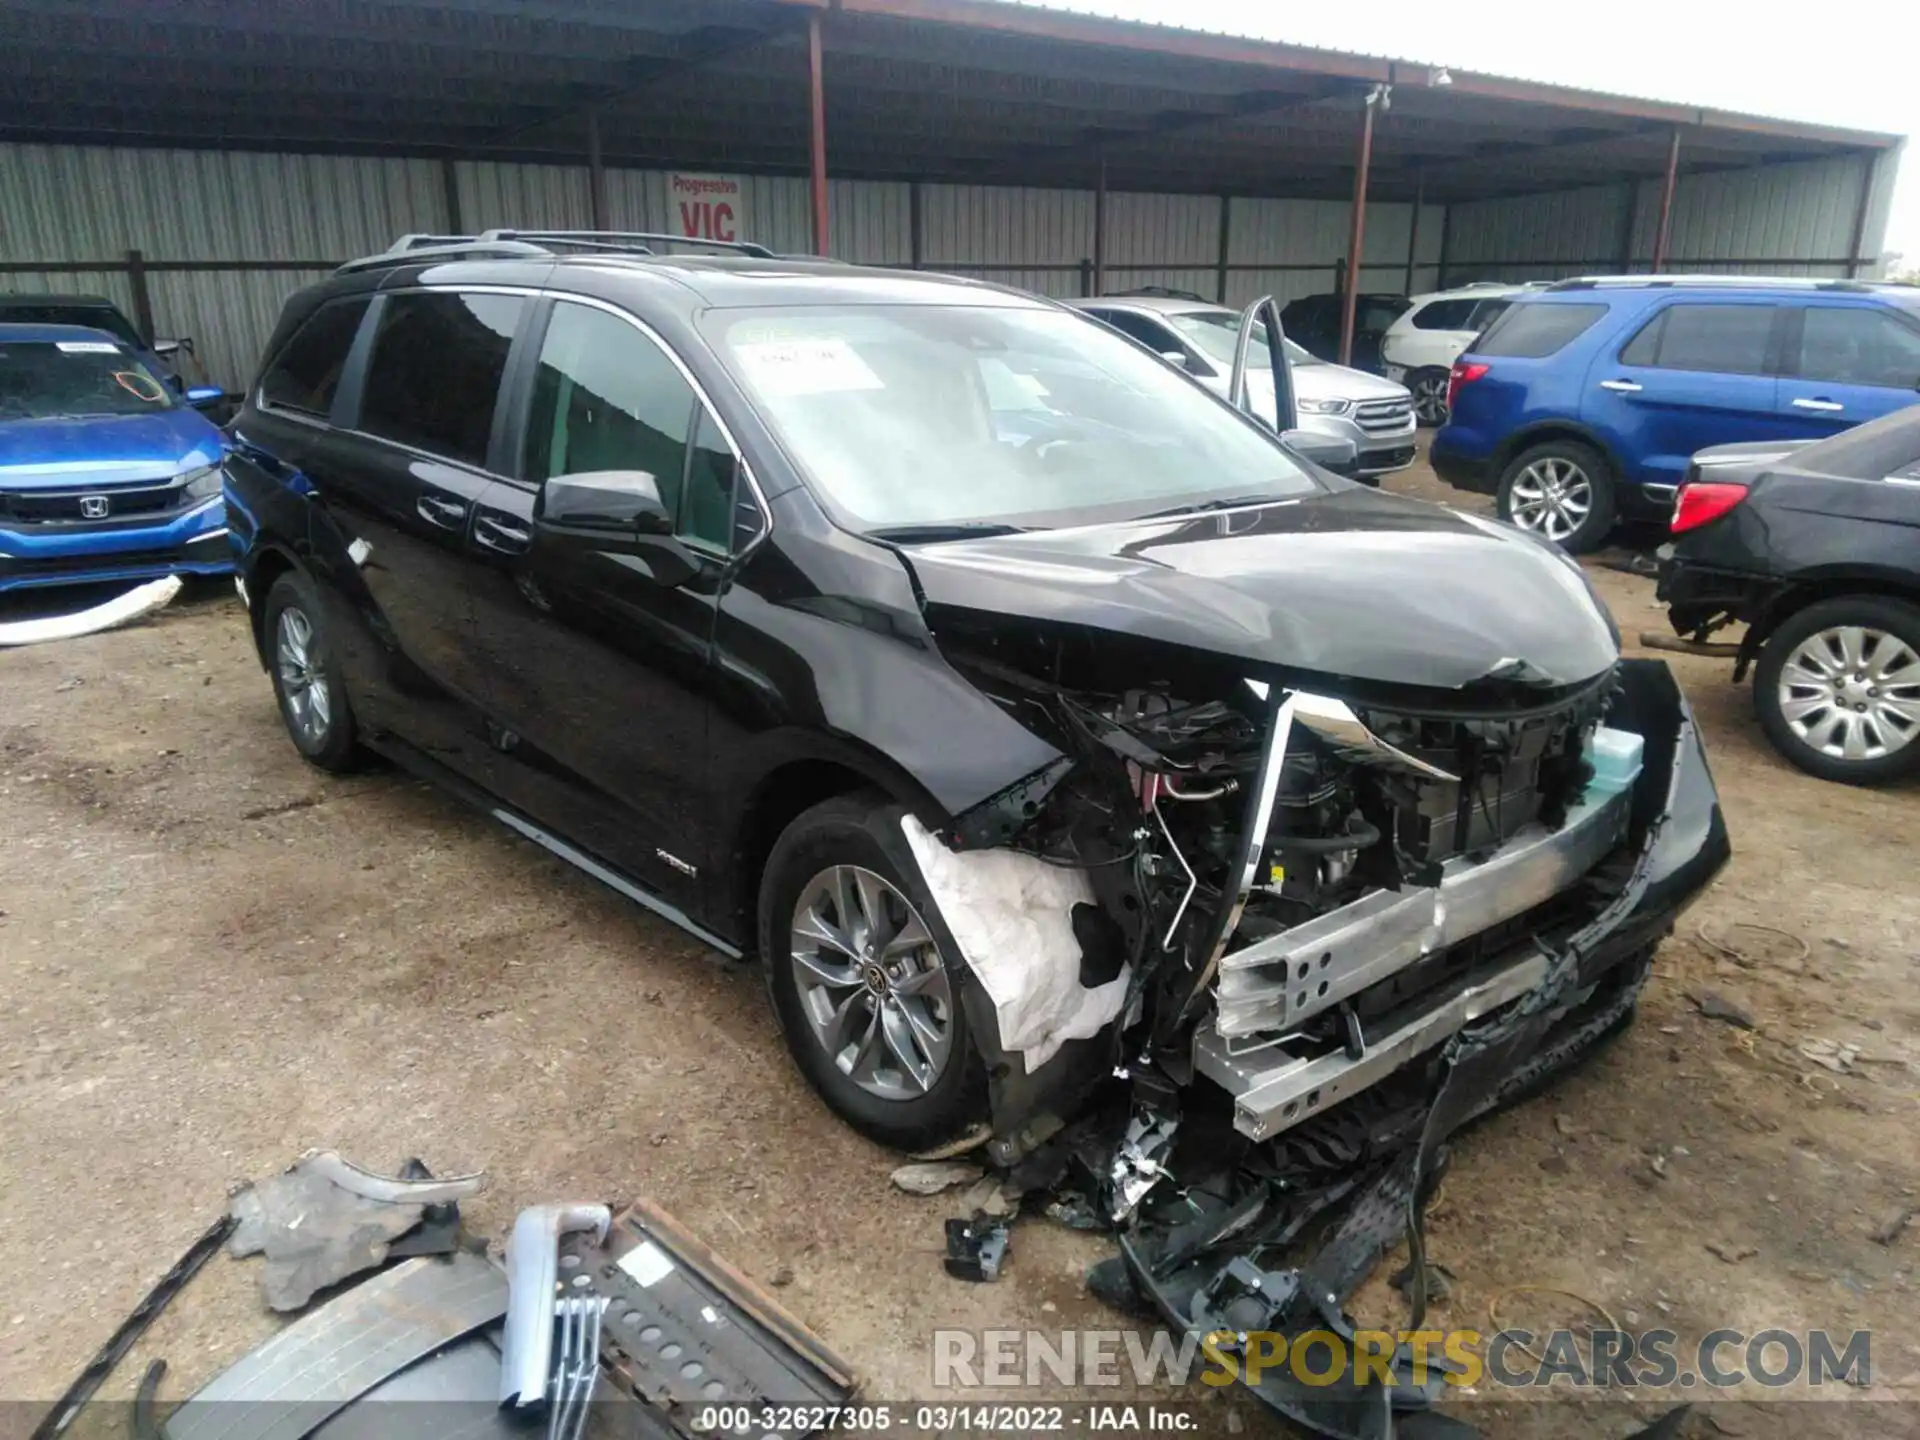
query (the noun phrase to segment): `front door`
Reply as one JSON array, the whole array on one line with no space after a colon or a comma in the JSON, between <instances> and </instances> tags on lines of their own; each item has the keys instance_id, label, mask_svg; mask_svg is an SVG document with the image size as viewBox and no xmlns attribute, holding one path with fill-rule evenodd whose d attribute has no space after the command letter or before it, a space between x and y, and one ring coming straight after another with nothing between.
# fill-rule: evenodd
<instances>
[{"instance_id":1,"label":"front door","mask_svg":"<svg viewBox=\"0 0 1920 1440\"><path fill-rule=\"evenodd\" d=\"M712 861L707 743L713 630L718 599L729 578L735 453L663 342L623 314L561 299L553 305L530 386L521 477L483 496L475 517L474 650L484 659L486 716L498 750L503 798L563 836L689 910L698 910L699 875ZM541 485L552 476L649 475L670 518L670 534L563 535L541 525Z\"/></svg>"},{"instance_id":2,"label":"front door","mask_svg":"<svg viewBox=\"0 0 1920 1440\"><path fill-rule=\"evenodd\" d=\"M1920 401L1920 322L1881 306L1824 300L1794 307L1777 405L1783 434L1796 438L1821 438Z\"/></svg>"}]
</instances>

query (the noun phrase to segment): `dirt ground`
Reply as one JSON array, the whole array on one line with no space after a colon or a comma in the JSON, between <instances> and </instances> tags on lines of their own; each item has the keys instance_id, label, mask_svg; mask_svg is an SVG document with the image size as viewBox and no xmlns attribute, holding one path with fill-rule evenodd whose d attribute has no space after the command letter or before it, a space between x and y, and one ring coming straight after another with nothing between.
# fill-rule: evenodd
<instances>
[{"instance_id":1,"label":"dirt ground","mask_svg":"<svg viewBox=\"0 0 1920 1440\"><path fill-rule=\"evenodd\" d=\"M937 1259L952 1199L913 1200L887 1184L895 1158L848 1132L817 1104L786 1060L757 980L486 819L392 771L335 781L304 765L286 740L232 596L212 587L125 631L0 654L0 1401L51 1400L243 1180L276 1172L309 1146L329 1146L376 1167L419 1154L440 1173L486 1168L493 1178L468 1223L498 1240L522 1204L649 1194L767 1285L854 1364L877 1400L929 1396L933 1330L1114 1328L1125 1323L1083 1293L1081 1272L1107 1245L1036 1219L1018 1227L1004 1281L976 1287L946 1278ZM1593 1317L1508 1289L1543 1285L1585 1296L1630 1329L1873 1329L1874 1396L1915 1395L1918 1227L1883 1246L1871 1232L1920 1198L1920 906L1914 882L1915 787L1873 793L1820 783L1790 768L1768 748L1724 661L1673 660L1706 733L1736 849L1735 861L1662 950L1637 1024L1590 1068L1463 1139L1430 1225L1431 1256L1457 1279L1437 1322L1487 1330L1490 1301L1510 1323ZM270 1332L250 1263L218 1258L118 1370L104 1394L126 1396L151 1355L171 1361L164 1397L183 1396ZM1460 1408L1495 1435L1618 1435L1626 1427L1572 1405L1483 1400ZM1664 626L1648 580L1594 564L1590 571L1629 641ZM1810 1434L1812 1411L1720 1403L1705 1434ZM1864 1397L1821 1411L1821 1433L1888 1434L1909 1425L1909 1408ZM1832 1073L1799 1053L1810 1040L1859 1047L1848 1073ZM1223 1396L1207 1412L1257 1434L1271 1427L1250 1401ZM1694 999L1712 990L1747 1011L1753 1031L1702 1016ZM1739 921L1775 927L1792 939L1735 931L1737 959L1702 942ZM1377 1279L1360 1298L1364 1317L1392 1322L1399 1301ZM1392 487L1455 500L1421 466Z\"/></svg>"}]
</instances>

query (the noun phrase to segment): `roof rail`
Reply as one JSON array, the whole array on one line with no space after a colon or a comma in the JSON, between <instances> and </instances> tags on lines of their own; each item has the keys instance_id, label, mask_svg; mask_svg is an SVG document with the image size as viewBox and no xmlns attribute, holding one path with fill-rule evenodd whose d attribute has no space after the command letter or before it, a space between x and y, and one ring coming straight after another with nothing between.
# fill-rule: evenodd
<instances>
[{"instance_id":1,"label":"roof rail","mask_svg":"<svg viewBox=\"0 0 1920 1440\"><path fill-rule=\"evenodd\" d=\"M543 245L575 246L585 249L602 249L644 254L654 253L651 246L665 244L713 249L760 258L774 258L774 254L768 247L752 242L722 240L682 236L659 232L577 231L536 231L509 229L488 230L478 237L481 242L515 241Z\"/></svg>"},{"instance_id":2,"label":"roof rail","mask_svg":"<svg viewBox=\"0 0 1920 1440\"><path fill-rule=\"evenodd\" d=\"M565 251L653 256L655 244L714 249L760 258L776 258L767 247L750 242L724 241L651 232L487 230L477 235L403 234L386 251L345 262L334 273L345 273L393 264L403 259L455 259L549 257Z\"/></svg>"},{"instance_id":3,"label":"roof rail","mask_svg":"<svg viewBox=\"0 0 1920 1440\"><path fill-rule=\"evenodd\" d=\"M1856 280L1807 277L1730 274L1641 274L1576 277L1554 282L1546 287L1550 291L1560 291L1628 288L1776 288L1853 293L1872 293L1881 288L1872 283Z\"/></svg>"}]
</instances>

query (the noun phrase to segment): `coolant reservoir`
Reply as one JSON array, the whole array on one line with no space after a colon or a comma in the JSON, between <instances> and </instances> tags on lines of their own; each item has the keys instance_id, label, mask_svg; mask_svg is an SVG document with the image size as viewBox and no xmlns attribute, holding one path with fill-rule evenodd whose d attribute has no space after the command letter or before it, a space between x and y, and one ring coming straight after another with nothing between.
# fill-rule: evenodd
<instances>
[{"instance_id":1,"label":"coolant reservoir","mask_svg":"<svg viewBox=\"0 0 1920 1440\"><path fill-rule=\"evenodd\" d=\"M1644 744L1642 736L1636 733L1601 726L1596 728L1585 749L1586 757L1595 770L1583 797L1584 802L1593 803L1631 787L1641 770Z\"/></svg>"}]
</instances>

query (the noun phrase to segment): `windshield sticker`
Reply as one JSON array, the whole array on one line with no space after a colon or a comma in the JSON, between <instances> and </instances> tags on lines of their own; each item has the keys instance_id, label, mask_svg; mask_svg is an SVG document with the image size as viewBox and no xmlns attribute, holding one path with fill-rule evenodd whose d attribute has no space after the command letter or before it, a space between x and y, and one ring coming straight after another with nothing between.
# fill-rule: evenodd
<instances>
[{"instance_id":1,"label":"windshield sticker","mask_svg":"<svg viewBox=\"0 0 1920 1440\"><path fill-rule=\"evenodd\" d=\"M787 397L884 389L883 382L845 340L828 338L780 340L736 345L735 350L756 386L769 396Z\"/></svg>"},{"instance_id":2,"label":"windshield sticker","mask_svg":"<svg viewBox=\"0 0 1920 1440\"><path fill-rule=\"evenodd\" d=\"M120 354L119 346L111 342L96 341L55 341L56 347L60 352L70 354Z\"/></svg>"}]
</instances>

